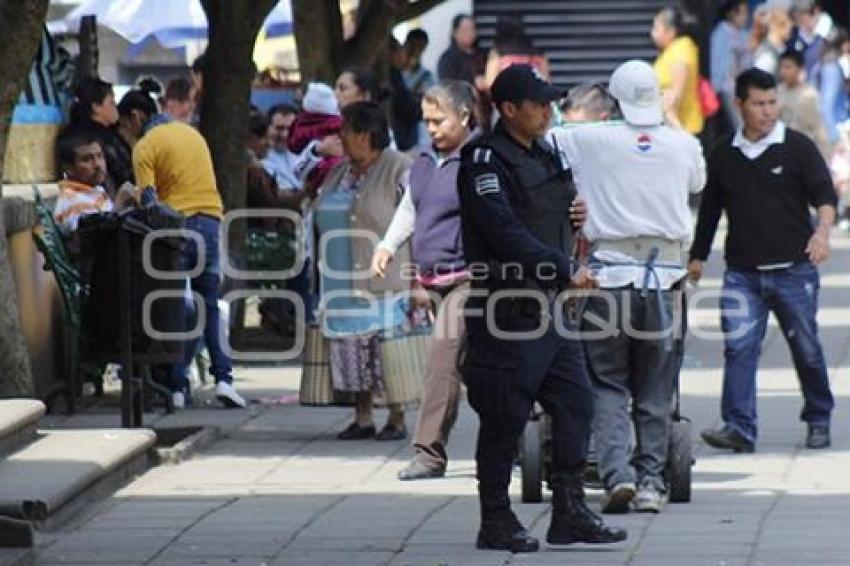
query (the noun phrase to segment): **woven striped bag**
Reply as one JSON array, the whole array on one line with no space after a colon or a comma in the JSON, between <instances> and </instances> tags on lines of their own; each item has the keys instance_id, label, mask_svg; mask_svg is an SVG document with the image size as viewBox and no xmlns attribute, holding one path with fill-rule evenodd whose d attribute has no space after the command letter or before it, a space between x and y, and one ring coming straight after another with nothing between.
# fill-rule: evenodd
<instances>
[{"instance_id":1,"label":"woven striped bag","mask_svg":"<svg viewBox=\"0 0 850 566\"><path fill-rule=\"evenodd\" d=\"M334 390L329 361L329 343L322 333L319 326L309 325L306 331L299 396L299 404L306 406L349 406L355 403L354 393Z\"/></svg>"},{"instance_id":2,"label":"woven striped bag","mask_svg":"<svg viewBox=\"0 0 850 566\"><path fill-rule=\"evenodd\" d=\"M385 337L382 346L382 357L387 403L402 405L406 408L416 408L422 399L423 383L427 358L427 350L430 337L430 327L427 332L419 331Z\"/></svg>"}]
</instances>

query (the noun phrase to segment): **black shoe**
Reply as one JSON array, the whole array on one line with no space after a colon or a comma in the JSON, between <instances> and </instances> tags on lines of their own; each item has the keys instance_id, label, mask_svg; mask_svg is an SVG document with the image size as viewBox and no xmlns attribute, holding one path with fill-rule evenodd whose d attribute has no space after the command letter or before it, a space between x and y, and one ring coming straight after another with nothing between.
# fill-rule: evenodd
<instances>
[{"instance_id":1,"label":"black shoe","mask_svg":"<svg viewBox=\"0 0 850 566\"><path fill-rule=\"evenodd\" d=\"M701 437L706 444L713 447L721 449L730 449L737 453L751 453L755 452L755 447L754 443L746 439L739 433L730 427L725 426L721 429L706 429L701 432Z\"/></svg>"},{"instance_id":2,"label":"black shoe","mask_svg":"<svg viewBox=\"0 0 850 566\"><path fill-rule=\"evenodd\" d=\"M340 440L356 440L374 438L376 431L374 425L362 426L359 425L355 422L350 425L336 436Z\"/></svg>"},{"instance_id":3,"label":"black shoe","mask_svg":"<svg viewBox=\"0 0 850 566\"><path fill-rule=\"evenodd\" d=\"M407 436L407 431L404 425L400 427L392 424L386 424L379 433L375 436L375 440L380 441L391 441L404 440Z\"/></svg>"},{"instance_id":4,"label":"black shoe","mask_svg":"<svg viewBox=\"0 0 850 566\"><path fill-rule=\"evenodd\" d=\"M829 425L809 425L806 443L806 447L812 449L820 449L829 447L831 444Z\"/></svg>"},{"instance_id":5,"label":"black shoe","mask_svg":"<svg viewBox=\"0 0 850 566\"><path fill-rule=\"evenodd\" d=\"M583 472L571 474L552 474L551 483L553 491L551 522L546 539L549 544L594 543L614 543L626 540L628 532L624 529L605 525L602 519L588 508L584 500L584 491L582 483Z\"/></svg>"},{"instance_id":6,"label":"black shoe","mask_svg":"<svg viewBox=\"0 0 850 566\"><path fill-rule=\"evenodd\" d=\"M483 515L480 529L477 537L476 546L480 549L505 550L515 553L524 553L537 552L539 548L539 541L528 533L510 509L504 509Z\"/></svg>"},{"instance_id":7,"label":"black shoe","mask_svg":"<svg viewBox=\"0 0 850 566\"><path fill-rule=\"evenodd\" d=\"M442 478L445 474L445 466L439 466L434 467L423 464L415 458L407 467L398 472L398 480L405 481L427 479Z\"/></svg>"}]
</instances>

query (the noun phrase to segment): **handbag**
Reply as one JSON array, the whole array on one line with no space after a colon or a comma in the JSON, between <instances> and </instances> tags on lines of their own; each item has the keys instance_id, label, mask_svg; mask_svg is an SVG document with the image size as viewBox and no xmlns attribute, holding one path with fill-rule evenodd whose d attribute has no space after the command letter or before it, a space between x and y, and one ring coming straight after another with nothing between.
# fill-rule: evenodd
<instances>
[{"instance_id":1,"label":"handbag","mask_svg":"<svg viewBox=\"0 0 850 566\"><path fill-rule=\"evenodd\" d=\"M399 404L409 409L417 407L421 401L423 390L423 383L427 359L427 352L431 328L429 327L401 334L385 336L382 346L382 359L384 375L386 402L390 404Z\"/></svg>"},{"instance_id":2,"label":"handbag","mask_svg":"<svg viewBox=\"0 0 850 566\"><path fill-rule=\"evenodd\" d=\"M333 390L332 379L329 360L329 343L322 333L321 328L316 325L309 325L306 330L301 379L299 391L299 404L305 406L333 406L350 405L354 403L354 394Z\"/></svg>"},{"instance_id":3,"label":"handbag","mask_svg":"<svg viewBox=\"0 0 850 566\"><path fill-rule=\"evenodd\" d=\"M708 79L704 77L699 77L697 88L697 92L702 115L707 118L716 114L720 108L720 101L716 92Z\"/></svg>"}]
</instances>

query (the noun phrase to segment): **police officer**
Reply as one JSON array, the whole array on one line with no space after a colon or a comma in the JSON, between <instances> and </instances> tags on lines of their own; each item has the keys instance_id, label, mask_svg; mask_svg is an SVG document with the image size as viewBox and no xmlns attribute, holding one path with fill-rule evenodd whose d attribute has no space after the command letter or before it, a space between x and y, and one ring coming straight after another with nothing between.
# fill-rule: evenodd
<instances>
[{"instance_id":1,"label":"police officer","mask_svg":"<svg viewBox=\"0 0 850 566\"><path fill-rule=\"evenodd\" d=\"M593 407L593 395L580 344L557 330L552 318L556 295L567 286L586 286L593 283L584 270L573 272L568 253L572 244L571 206L576 193L569 174L552 148L542 140L552 118L551 103L563 94L548 84L529 65L512 65L500 73L491 87L492 99L501 116L492 133L481 136L464 147L458 179L464 247L473 277L472 292L466 306L468 341L462 371L470 403L479 416L480 426L476 455L482 518L477 547L530 553L539 549L538 541L529 535L510 509L508 487L518 442L536 399L552 418L552 462L550 484L553 490L553 513L546 541L553 544L618 542L626 538L625 530L608 527L585 505L582 480Z\"/></svg>"}]
</instances>

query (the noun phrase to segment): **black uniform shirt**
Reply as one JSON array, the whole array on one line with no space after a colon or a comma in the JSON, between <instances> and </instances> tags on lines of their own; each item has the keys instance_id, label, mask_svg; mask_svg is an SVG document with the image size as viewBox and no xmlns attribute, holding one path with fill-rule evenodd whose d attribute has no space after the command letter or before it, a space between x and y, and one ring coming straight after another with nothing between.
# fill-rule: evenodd
<instances>
[{"instance_id":1,"label":"black uniform shirt","mask_svg":"<svg viewBox=\"0 0 850 566\"><path fill-rule=\"evenodd\" d=\"M461 206L463 244L468 265L493 262L521 264L525 279L538 279L537 275L553 276L557 283L564 285L572 275L568 249L559 244L563 237L542 239L539 235L569 232L569 208L576 193L568 172L564 171L554 150L543 140L536 140L530 148L524 147L510 137L498 123L493 133L481 135L463 148L458 179L458 188Z\"/></svg>"}]
</instances>

